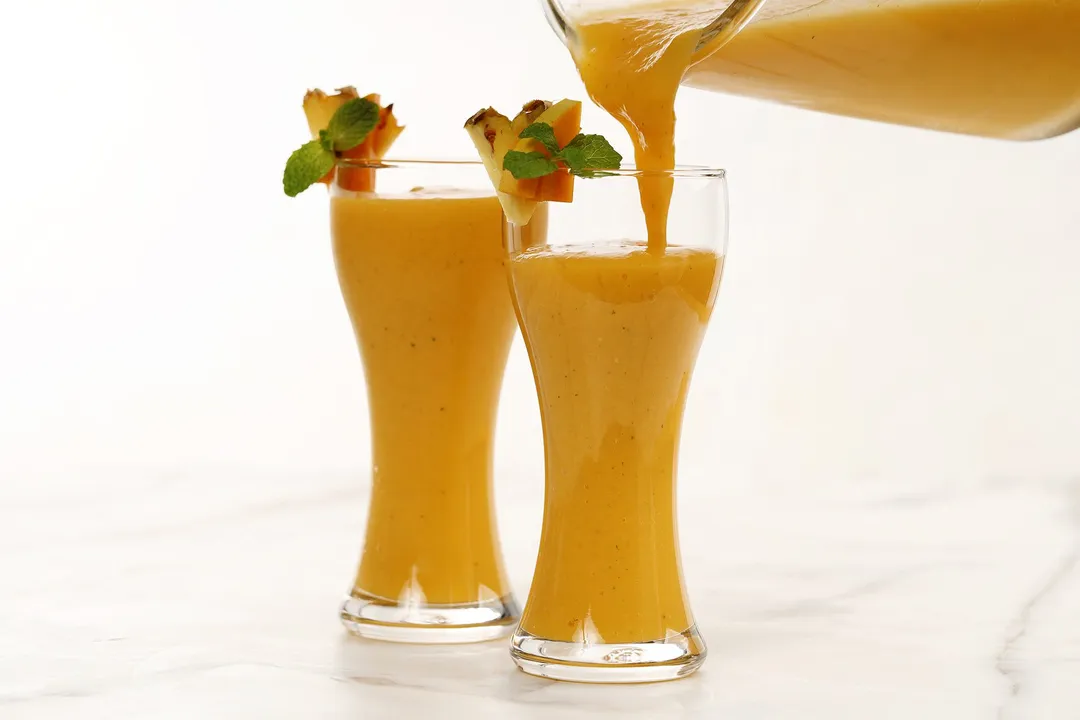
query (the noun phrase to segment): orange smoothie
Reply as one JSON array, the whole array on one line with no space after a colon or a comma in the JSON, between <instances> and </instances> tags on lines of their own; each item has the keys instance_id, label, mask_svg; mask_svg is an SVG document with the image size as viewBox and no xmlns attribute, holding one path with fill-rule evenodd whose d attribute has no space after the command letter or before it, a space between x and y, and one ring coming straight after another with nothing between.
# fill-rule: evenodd
<instances>
[{"instance_id":1,"label":"orange smoothie","mask_svg":"<svg viewBox=\"0 0 1080 720\"><path fill-rule=\"evenodd\" d=\"M712 310L723 262L713 251L673 247L658 255L639 242L586 247L541 247L515 256L510 263L515 302L534 369L545 434L546 486L541 549L520 631L549 640L590 644L647 642L689 630L694 622L685 596L679 559L674 484L682 415L693 366Z\"/></svg>"},{"instance_id":2,"label":"orange smoothie","mask_svg":"<svg viewBox=\"0 0 1080 720\"><path fill-rule=\"evenodd\" d=\"M834 1L815 10L755 21L690 71L686 83L696 87L768 99L815 110L934 129L1012 139L1037 139L1072 130L1080 123L1080 0L921 0L848 4Z\"/></svg>"},{"instance_id":3,"label":"orange smoothie","mask_svg":"<svg viewBox=\"0 0 1080 720\"><path fill-rule=\"evenodd\" d=\"M333 248L341 289L356 335L366 375L372 432L372 490L365 545L353 591L404 604L454 604L492 601L510 594L500 558L492 498L493 445L497 407L505 363L515 330L515 319L507 291L500 203L493 194L440 191L387 196L365 193L331 198Z\"/></svg>"}]
</instances>

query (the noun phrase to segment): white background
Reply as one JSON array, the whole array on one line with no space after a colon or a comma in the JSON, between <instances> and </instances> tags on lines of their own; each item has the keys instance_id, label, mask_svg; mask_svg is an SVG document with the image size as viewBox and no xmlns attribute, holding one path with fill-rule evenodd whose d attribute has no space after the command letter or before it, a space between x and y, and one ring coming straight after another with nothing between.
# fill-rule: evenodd
<instances>
[{"instance_id":1,"label":"white background","mask_svg":"<svg viewBox=\"0 0 1080 720\"><path fill-rule=\"evenodd\" d=\"M280 191L282 163L307 132L299 101L306 87L354 84L394 102L407 127L394 155L468 157L472 149L459 125L478 106L512 108L533 97L585 97L568 55L547 27L534 0L242 1L59 0L5 4L0 12L0 479L9 489L121 470L171 468L362 472L369 452L362 376L331 266L324 195L314 192L290 201ZM822 116L687 90L678 102L680 161L722 165L730 170L733 238L721 298L695 380L684 438L683 483L755 484L766 494L792 484L894 483L948 485L994 476L1048 477L1080 472L1080 200L1080 135L1034 144L1011 144L940 135ZM541 452L538 415L524 351L516 345L508 373L500 421L499 468L538 467ZM616 138L618 129L590 106L585 125Z\"/></svg>"}]
</instances>

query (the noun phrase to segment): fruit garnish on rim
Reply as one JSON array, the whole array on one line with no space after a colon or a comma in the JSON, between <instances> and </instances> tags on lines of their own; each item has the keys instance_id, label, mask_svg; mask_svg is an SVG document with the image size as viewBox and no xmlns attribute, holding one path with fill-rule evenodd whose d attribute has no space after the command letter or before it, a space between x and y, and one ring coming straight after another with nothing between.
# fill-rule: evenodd
<instances>
[{"instance_id":1,"label":"fruit garnish on rim","mask_svg":"<svg viewBox=\"0 0 1080 720\"><path fill-rule=\"evenodd\" d=\"M506 217L516 225L527 225L539 201L572 202L575 177L596 177L621 166L622 157L601 135L587 135L580 132L582 102L565 99L553 104L538 99L526 104L513 121L489 107L475 114L464 124L495 187Z\"/></svg>"},{"instance_id":2,"label":"fruit garnish on rim","mask_svg":"<svg viewBox=\"0 0 1080 720\"><path fill-rule=\"evenodd\" d=\"M338 172L338 186L351 191L370 191L374 189L374 169L351 166L341 160L381 160L403 130L393 113L393 104L382 107L380 96L374 93L361 98L354 87L344 87L331 96L318 89L308 91L304 97L303 105L312 139L297 150L288 159L283 177L284 192L292 198L318 182L329 184Z\"/></svg>"}]
</instances>

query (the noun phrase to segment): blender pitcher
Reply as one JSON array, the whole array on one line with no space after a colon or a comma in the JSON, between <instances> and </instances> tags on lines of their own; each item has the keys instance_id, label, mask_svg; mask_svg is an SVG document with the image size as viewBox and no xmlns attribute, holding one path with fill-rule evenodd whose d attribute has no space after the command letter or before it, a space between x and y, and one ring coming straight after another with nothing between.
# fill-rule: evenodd
<instances>
[{"instance_id":1,"label":"blender pitcher","mask_svg":"<svg viewBox=\"0 0 1080 720\"><path fill-rule=\"evenodd\" d=\"M1080 126L1080 0L705 0L666 0L629 3L616 0L541 0L552 26L573 54L575 48L575 27L598 18L679 18L670 26L684 32L690 25L701 32L693 61L683 79L683 85L772 101L829 113L952 132L1017 140L1041 139L1063 134Z\"/></svg>"}]
</instances>

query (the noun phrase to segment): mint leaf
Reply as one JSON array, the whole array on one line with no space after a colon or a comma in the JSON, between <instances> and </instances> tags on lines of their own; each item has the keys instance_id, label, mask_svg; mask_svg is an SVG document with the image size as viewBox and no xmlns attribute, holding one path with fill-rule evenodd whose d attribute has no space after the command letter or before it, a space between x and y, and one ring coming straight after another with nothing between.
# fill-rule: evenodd
<instances>
[{"instance_id":1,"label":"mint leaf","mask_svg":"<svg viewBox=\"0 0 1080 720\"><path fill-rule=\"evenodd\" d=\"M622 157L602 135L579 134L558 153L557 157L564 162L573 174L583 177L594 177L598 175L594 170L618 169L621 165Z\"/></svg>"},{"instance_id":2,"label":"mint leaf","mask_svg":"<svg viewBox=\"0 0 1080 720\"><path fill-rule=\"evenodd\" d=\"M380 109L377 104L365 98L355 98L346 102L334 113L324 134L320 133L320 140L325 144L329 143L333 151L342 152L349 150L360 144L377 125L379 121Z\"/></svg>"},{"instance_id":3,"label":"mint leaf","mask_svg":"<svg viewBox=\"0 0 1080 720\"><path fill-rule=\"evenodd\" d=\"M508 151L504 157L503 168L508 171L517 179L531 179L546 176L558 170L560 161L575 175L582 177L598 177L608 174L599 171L620 168L622 157L603 136L579 134L560 151L552 125L541 122L535 122L525 128L518 137L539 141L551 155L536 151L530 152Z\"/></svg>"},{"instance_id":4,"label":"mint leaf","mask_svg":"<svg viewBox=\"0 0 1080 720\"><path fill-rule=\"evenodd\" d=\"M534 122L523 130L519 137L522 138L530 138L540 141L553 156L559 152L559 146L552 126L546 123Z\"/></svg>"},{"instance_id":5,"label":"mint leaf","mask_svg":"<svg viewBox=\"0 0 1080 720\"><path fill-rule=\"evenodd\" d=\"M335 166L335 156L317 140L312 140L291 154L287 162L283 177L284 193L293 198L324 177Z\"/></svg>"},{"instance_id":6,"label":"mint leaf","mask_svg":"<svg viewBox=\"0 0 1080 720\"><path fill-rule=\"evenodd\" d=\"M503 163L503 168L511 173L515 179L531 179L541 177L555 172L558 168L555 162L540 152L523 152L511 150L506 152Z\"/></svg>"}]
</instances>

